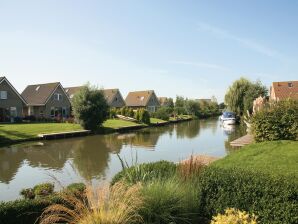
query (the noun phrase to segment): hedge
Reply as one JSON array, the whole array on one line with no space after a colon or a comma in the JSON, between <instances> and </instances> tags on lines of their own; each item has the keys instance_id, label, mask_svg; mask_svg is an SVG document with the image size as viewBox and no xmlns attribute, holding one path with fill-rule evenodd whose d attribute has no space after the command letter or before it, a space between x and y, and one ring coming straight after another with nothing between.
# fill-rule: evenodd
<instances>
[{"instance_id":1,"label":"hedge","mask_svg":"<svg viewBox=\"0 0 298 224\"><path fill-rule=\"evenodd\" d=\"M36 199L32 200L26 199L7 202L1 202L0 205L0 224L34 224L45 208L52 204L58 203L61 202L61 198L60 200L58 196L52 196L47 198L41 199Z\"/></svg>"},{"instance_id":2,"label":"hedge","mask_svg":"<svg viewBox=\"0 0 298 224\"><path fill-rule=\"evenodd\" d=\"M254 115L252 119L252 128L255 140L258 142L264 141L283 140L295 140L298 136L298 101L286 100L288 101L280 101L273 104L269 108L265 108Z\"/></svg>"},{"instance_id":3,"label":"hedge","mask_svg":"<svg viewBox=\"0 0 298 224\"><path fill-rule=\"evenodd\" d=\"M272 176L255 171L248 171L237 168L219 168L211 165L199 177L200 181L199 200L201 213L207 218L211 219L213 215L224 212L225 208L235 208L256 214L260 223L269 224L275 224L279 223L286 224L291 224L298 223L298 187L296 182L287 177L282 177Z\"/></svg>"}]
</instances>

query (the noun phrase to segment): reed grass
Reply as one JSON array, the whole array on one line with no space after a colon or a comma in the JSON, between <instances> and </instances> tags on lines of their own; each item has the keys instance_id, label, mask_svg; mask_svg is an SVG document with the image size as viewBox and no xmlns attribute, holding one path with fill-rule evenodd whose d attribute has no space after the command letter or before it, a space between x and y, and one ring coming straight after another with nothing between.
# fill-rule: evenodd
<instances>
[{"instance_id":1,"label":"reed grass","mask_svg":"<svg viewBox=\"0 0 298 224\"><path fill-rule=\"evenodd\" d=\"M138 184L128 187L120 181L111 187L107 186L94 189L91 187L87 187L85 194L86 197L79 197L75 194L63 193L61 197L64 203L52 205L45 209L40 218L40 224L53 224L57 223L80 224L119 224L142 223L142 218L138 213L139 209L143 204L143 199L140 193L141 185Z\"/></svg>"}]
</instances>

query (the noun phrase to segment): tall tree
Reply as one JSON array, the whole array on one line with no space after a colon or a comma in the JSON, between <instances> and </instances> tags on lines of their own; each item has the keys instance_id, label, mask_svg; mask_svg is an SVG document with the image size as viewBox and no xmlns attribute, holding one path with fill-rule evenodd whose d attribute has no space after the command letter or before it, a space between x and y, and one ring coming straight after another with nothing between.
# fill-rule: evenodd
<instances>
[{"instance_id":1,"label":"tall tree","mask_svg":"<svg viewBox=\"0 0 298 224\"><path fill-rule=\"evenodd\" d=\"M72 100L73 113L76 119L81 125L83 128L94 131L108 118L109 111L109 107L104 96L103 92L95 87L93 87L88 84L81 88L79 92L75 94Z\"/></svg>"},{"instance_id":2,"label":"tall tree","mask_svg":"<svg viewBox=\"0 0 298 224\"><path fill-rule=\"evenodd\" d=\"M259 81L255 82L248 81L250 80L244 78L240 78L239 80L234 81L234 82L229 88L225 96L225 103L230 111L236 112L238 115L242 115L246 110L252 111L253 100L259 96L267 96L268 91L267 91L266 87L262 85L263 84Z\"/></svg>"}]
</instances>

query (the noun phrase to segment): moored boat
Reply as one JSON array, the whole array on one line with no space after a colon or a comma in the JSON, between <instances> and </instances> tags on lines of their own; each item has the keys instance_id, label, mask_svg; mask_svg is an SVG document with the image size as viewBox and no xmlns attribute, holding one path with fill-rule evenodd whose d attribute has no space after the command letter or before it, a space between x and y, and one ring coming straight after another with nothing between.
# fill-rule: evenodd
<instances>
[{"instance_id":1,"label":"moored boat","mask_svg":"<svg viewBox=\"0 0 298 224\"><path fill-rule=\"evenodd\" d=\"M231 112L223 112L223 113L220 117L220 119L223 123L223 125L234 125L236 122L236 117L235 113Z\"/></svg>"}]
</instances>

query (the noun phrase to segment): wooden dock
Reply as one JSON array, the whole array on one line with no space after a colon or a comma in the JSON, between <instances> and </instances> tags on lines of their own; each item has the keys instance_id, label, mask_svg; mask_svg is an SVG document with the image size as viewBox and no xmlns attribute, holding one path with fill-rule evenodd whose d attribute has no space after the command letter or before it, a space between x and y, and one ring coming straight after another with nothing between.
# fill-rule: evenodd
<instances>
[{"instance_id":1,"label":"wooden dock","mask_svg":"<svg viewBox=\"0 0 298 224\"><path fill-rule=\"evenodd\" d=\"M90 134L92 132L89 130L81 130L79 131L64 132L56 133L42 134L38 134L38 136L39 138L48 140L50 139L67 138L72 137L85 136Z\"/></svg>"},{"instance_id":2,"label":"wooden dock","mask_svg":"<svg viewBox=\"0 0 298 224\"><path fill-rule=\"evenodd\" d=\"M241 137L231 142L230 143L231 146L236 147L241 147L247 145L248 145L254 142L254 139L252 135L248 134L246 135Z\"/></svg>"}]
</instances>

